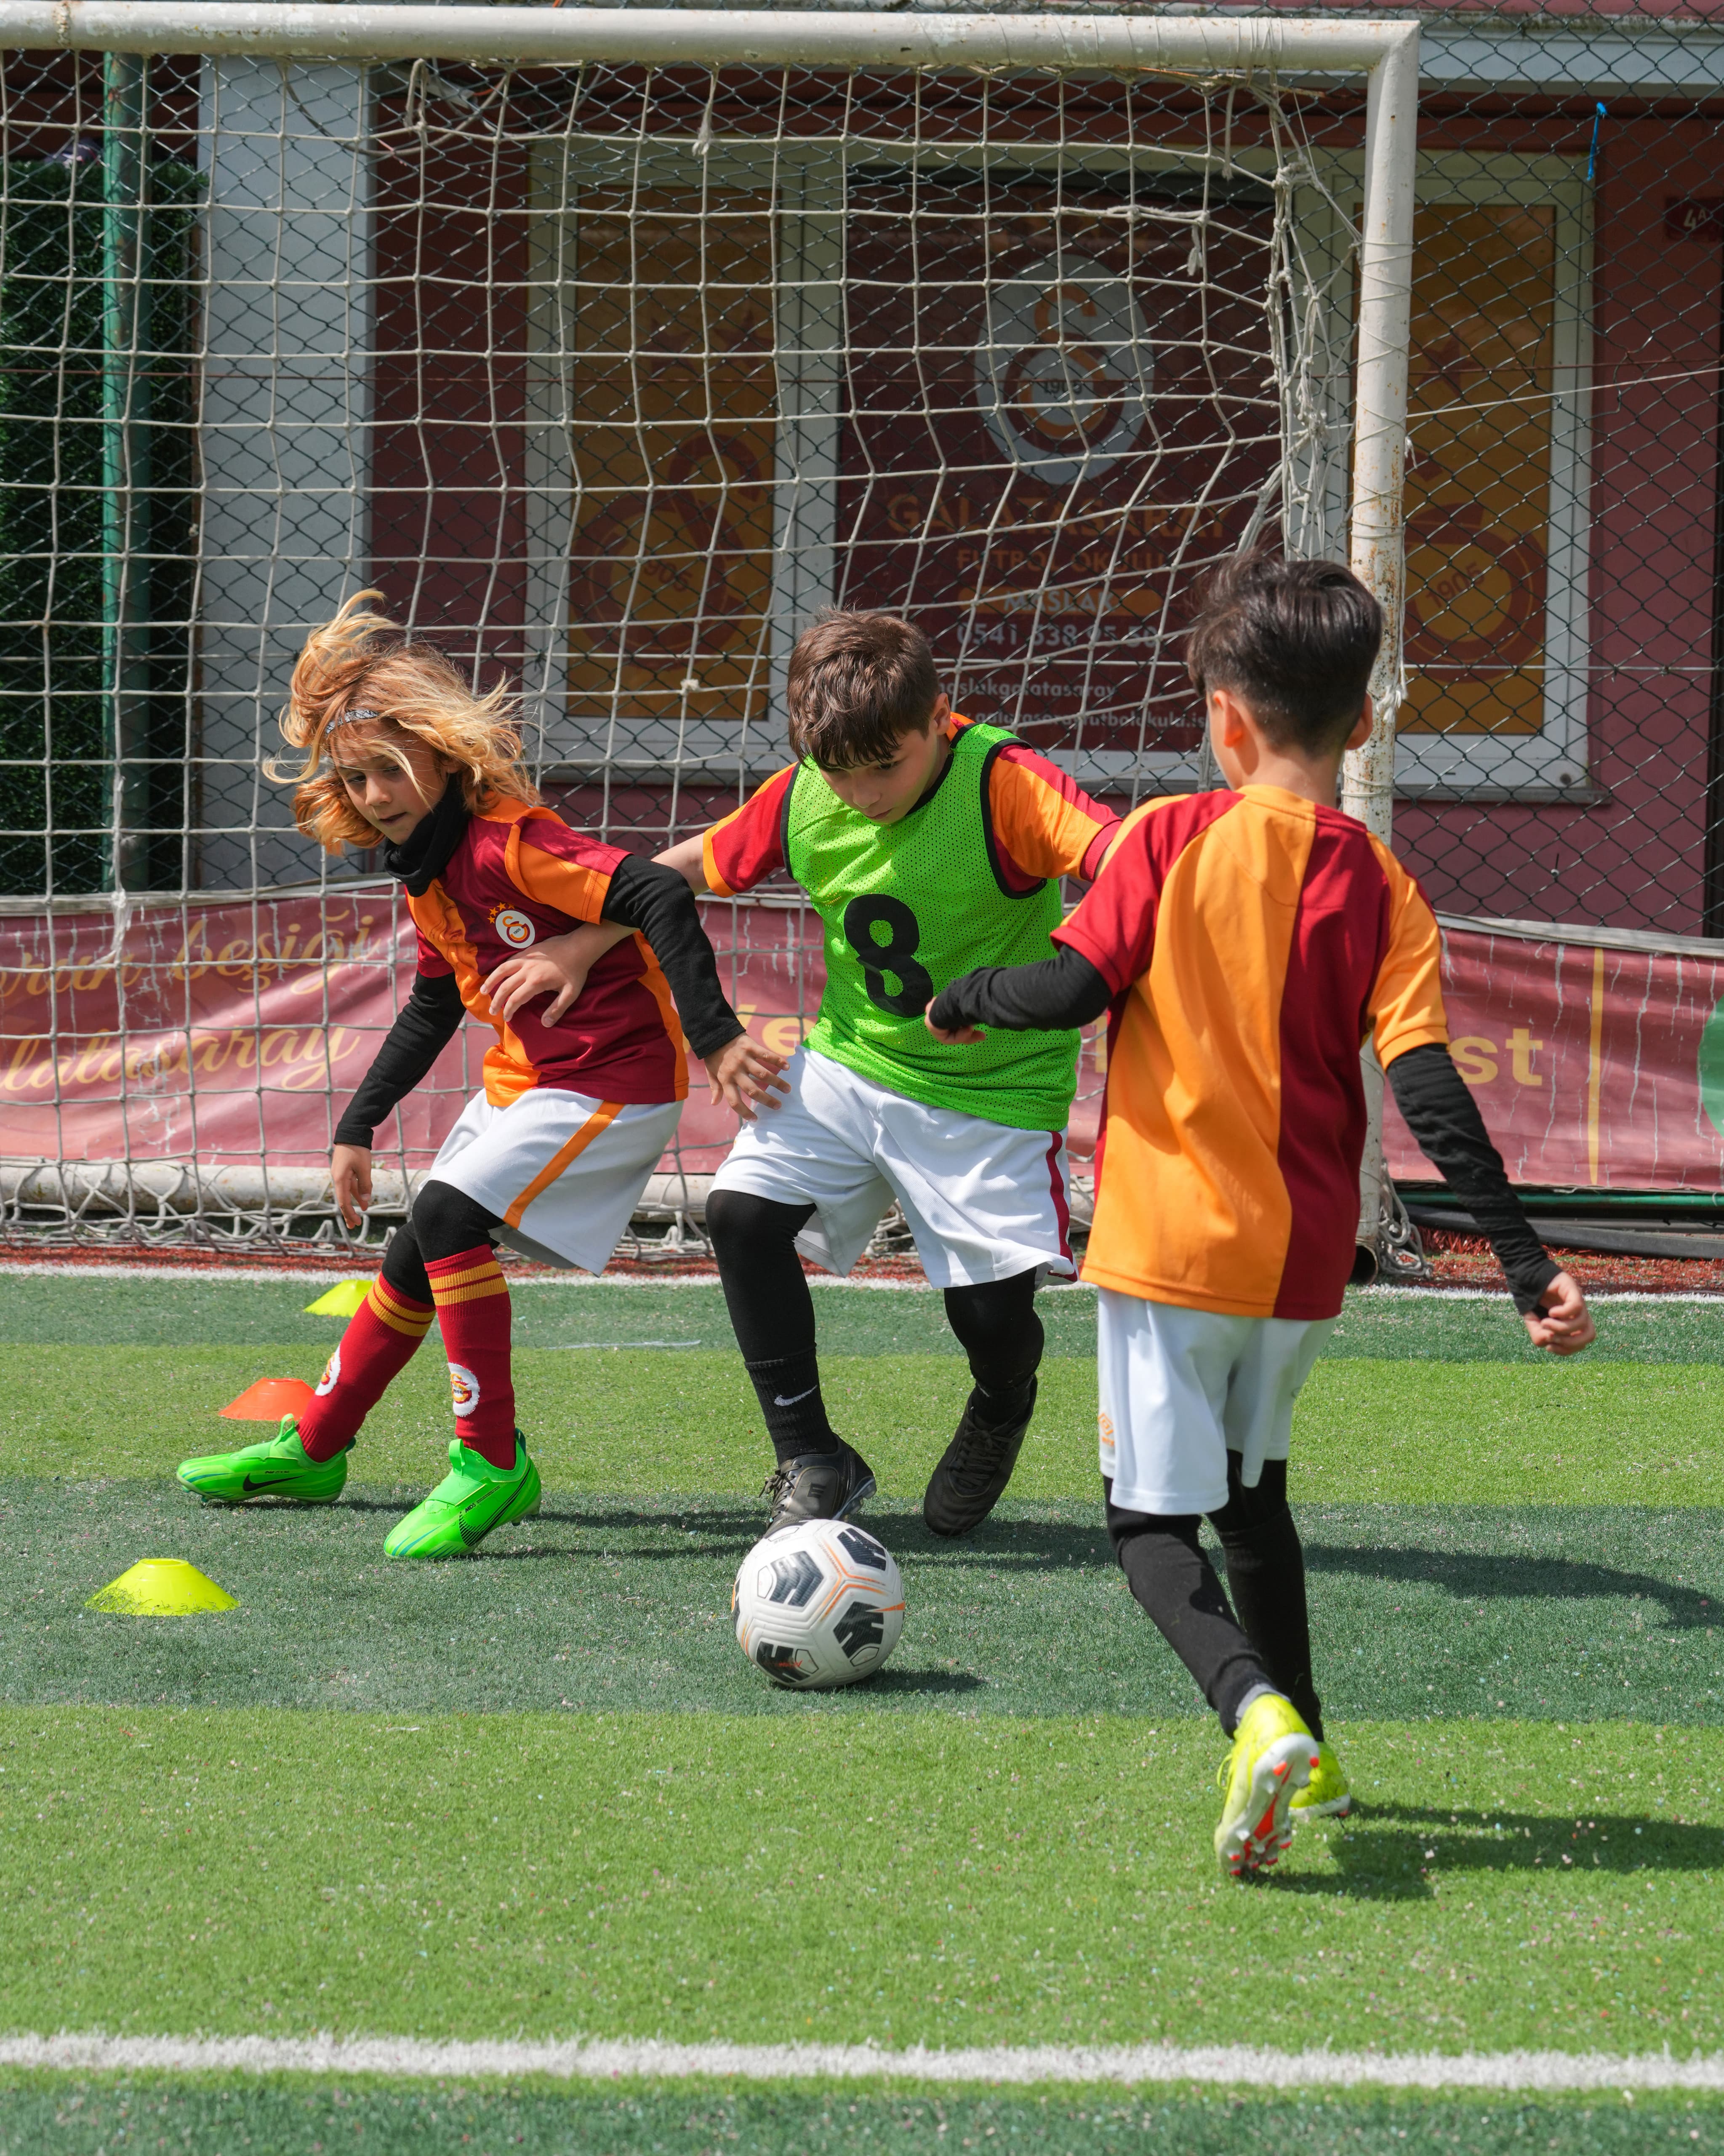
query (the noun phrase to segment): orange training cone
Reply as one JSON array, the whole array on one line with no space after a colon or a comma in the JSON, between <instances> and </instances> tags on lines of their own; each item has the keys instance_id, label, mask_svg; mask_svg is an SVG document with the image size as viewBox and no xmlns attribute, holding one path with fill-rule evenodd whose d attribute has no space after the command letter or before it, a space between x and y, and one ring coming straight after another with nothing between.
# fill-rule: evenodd
<instances>
[{"instance_id":1,"label":"orange training cone","mask_svg":"<svg viewBox=\"0 0 1724 2156\"><path fill-rule=\"evenodd\" d=\"M270 1378L257 1381L219 1412L225 1418L277 1423L284 1415L301 1414L316 1396L310 1386L300 1379Z\"/></svg>"}]
</instances>

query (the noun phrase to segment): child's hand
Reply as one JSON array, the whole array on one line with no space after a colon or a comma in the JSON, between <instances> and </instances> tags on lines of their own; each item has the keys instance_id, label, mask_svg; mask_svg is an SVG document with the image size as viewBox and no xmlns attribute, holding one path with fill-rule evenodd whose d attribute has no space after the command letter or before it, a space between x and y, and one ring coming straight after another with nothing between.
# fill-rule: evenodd
<instances>
[{"instance_id":1,"label":"child's hand","mask_svg":"<svg viewBox=\"0 0 1724 2156\"><path fill-rule=\"evenodd\" d=\"M333 1195L342 1218L350 1229L357 1231L362 1224L361 1217L371 1206L372 1197L372 1152L369 1148L338 1144L332 1149L331 1177Z\"/></svg>"},{"instance_id":2,"label":"child's hand","mask_svg":"<svg viewBox=\"0 0 1724 2156\"><path fill-rule=\"evenodd\" d=\"M946 1045L967 1045L977 1044L985 1039L985 1029L971 1025L965 1026L955 1030L947 1030L935 1024L931 1014L933 1005L931 1001L925 1009L924 1020L927 1029L936 1040Z\"/></svg>"},{"instance_id":3,"label":"child's hand","mask_svg":"<svg viewBox=\"0 0 1724 2156\"><path fill-rule=\"evenodd\" d=\"M782 1104L772 1094L788 1094L790 1084L781 1076L786 1060L767 1051L744 1033L733 1039L714 1054L704 1059L711 1082L712 1102L727 1104L742 1121L754 1122L756 1106L764 1106L776 1111Z\"/></svg>"},{"instance_id":4,"label":"child's hand","mask_svg":"<svg viewBox=\"0 0 1724 2156\"><path fill-rule=\"evenodd\" d=\"M604 947L593 947L596 940L590 930L576 930L564 936L546 940L527 952L504 959L486 978L481 988L499 1020L505 1024L536 998L548 994L552 1000L540 1015L541 1024L553 1026L581 995L591 968Z\"/></svg>"},{"instance_id":5,"label":"child's hand","mask_svg":"<svg viewBox=\"0 0 1724 2156\"><path fill-rule=\"evenodd\" d=\"M1541 1309L1524 1314L1523 1320L1532 1343L1557 1355L1569 1355L1581 1351L1596 1338L1596 1329L1581 1290L1570 1275L1562 1271L1548 1285L1541 1299Z\"/></svg>"}]
</instances>

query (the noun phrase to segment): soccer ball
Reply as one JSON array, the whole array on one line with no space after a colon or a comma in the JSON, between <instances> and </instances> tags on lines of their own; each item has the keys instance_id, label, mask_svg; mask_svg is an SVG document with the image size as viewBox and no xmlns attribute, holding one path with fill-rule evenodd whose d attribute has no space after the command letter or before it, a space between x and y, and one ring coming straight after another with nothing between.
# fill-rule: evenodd
<instances>
[{"instance_id":1,"label":"soccer ball","mask_svg":"<svg viewBox=\"0 0 1724 2156\"><path fill-rule=\"evenodd\" d=\"M845 1521L817 1520L779 1527L758 1542L742 1561L735 1581L731 1604L736 1637L744 1654L778 1686L798 1690L833 1689L870 1677L883 1666L901 1636L905 1609L902 1581L896 1563L881 1543L859 1526Z\"/></svg>"}]
</instances>

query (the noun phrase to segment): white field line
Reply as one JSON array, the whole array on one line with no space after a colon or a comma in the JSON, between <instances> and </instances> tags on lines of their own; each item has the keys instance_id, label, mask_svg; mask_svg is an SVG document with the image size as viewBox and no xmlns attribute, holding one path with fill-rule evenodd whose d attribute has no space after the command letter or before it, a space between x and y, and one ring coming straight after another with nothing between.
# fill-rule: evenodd
<instances>
[{"instance_id":1,"label":"white field line","mask_svg":"<svg viewBox=\"0 0 1724 2156\"><path fill-rule=\"evenodd\" d=\"M1290 2052L1244 2046L1101 2048L1008 2046L957 2050L672 2043L648 2041L434 2042L403 2037L199 2038L61 2035L0 2037L0 2066L69 2071L360 2074L412 2079L541 2076L567 2081L709 2077L763 2082L813 2079L981 2085L1200 2083L1280 2089L1313 2087L1553 2092L1636 2091L1724 2092L1724 2055L1562 2053L1558 2051L1347 2053L1316 2049Z\"/></svg>"},{"instance_id":2,"label":"white field line","mask_svg":"<svg viewBox=\"0 0 1724 2156\"><path fill-rule=\"evenodd\" d=\"M307 1288L370 1276L352 1270L269 1269L253 1266L216 1267L0 1261L0 1276L148 1280L177 1283L195 1281L304 1283ZM720 1277L716 1271L659 1278L636 1275L593 1276L575 1272L566 1277L511 1279L511 1291L582 1290L597 1287L652 1290L716 1286ZM1486 1287L1395 1286L1352 1289L1349 1296L1375 1301L1422 1299L1507 1302L1505 1291ZM1593 1293L1589 1304L1644 1303L1668 1306L1715 1306L1724 1301L1724 1293L1681 1293L1629 1290ZM854 1280L816 1276L808 1280L811 1289L892 1293L932 1294L935 1291L925 1281L873 1279ZM1040 1292L1093 1296L1096 1290L1089 1282L1054 1281Z\"/></svg>"}]
</instances>

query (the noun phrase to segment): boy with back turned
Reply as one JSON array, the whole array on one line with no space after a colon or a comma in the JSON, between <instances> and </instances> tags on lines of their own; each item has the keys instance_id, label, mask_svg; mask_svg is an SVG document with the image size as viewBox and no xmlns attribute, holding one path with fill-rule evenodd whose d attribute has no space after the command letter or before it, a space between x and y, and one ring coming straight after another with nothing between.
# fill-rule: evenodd
<instances>
[{"instance_id":1,"label":"boy with back turned","mask_svg":"<svg viewBox=\"0 0 1724 2156\"><path fill-rule=\"evenodd\" d=\"M1346 1811L1352 1799L1313 1686L1302 1552L1285 1495L1292 1406L1338 1315L1354 1254L1366 1111L1359 1050L1371 1038L1412 1133L1488 1235L1534 1344L1566 1356L1595 1337L1583 1295L1535 1237L1447 1049L1436 921L1422 894L1387 847L1334 806L1342 757L1369 735L1368 678L1382 636L1381 611L1362 584L1338 565L1255 557L1232 562L1213 580L1188 653L1228 790L1152 801L1128 819L1095 883L1040 963L971 973L935 998L926 1022L940 1040L972 1047L982 1029L1066 1029L1110 1013L1109 1057L1094 1224L1083 1276L1098 1287L1101 1464L1110 1534L1134 1594L1190 1671L1234 1743L1214 1847L1224 1872L1243 1877L1276 1861L1297 1818ZM1230 1604L1198 1538L1207 1515L1225 1553Z\"/></svg>"}]
</instances>

